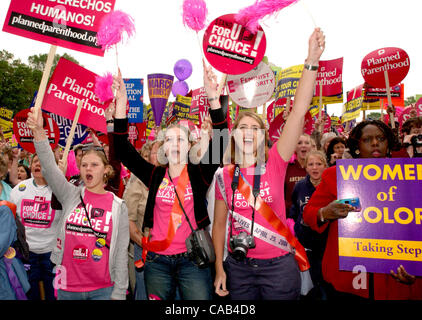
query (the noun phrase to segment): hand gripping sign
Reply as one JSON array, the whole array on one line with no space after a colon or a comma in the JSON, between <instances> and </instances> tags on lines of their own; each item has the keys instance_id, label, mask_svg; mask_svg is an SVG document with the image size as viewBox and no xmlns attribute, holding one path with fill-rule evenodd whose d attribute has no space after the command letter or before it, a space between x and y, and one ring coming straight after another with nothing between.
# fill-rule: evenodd
<instances>
[{"instance_id":1,"label":"hand gripping sign","mask_svg":"<svg viewBox=\"0 0 422 320\"><path fill-rule=\"evenodd\" d=\"M408 273L417 276L422 276L422 236L420 229L422 218L421 184L422 176L422 158L372 159L343 159L337 160L337 187L338 199L359 198L361 206L360 212L350 212L345 219L339 219L338 226L339 260L339 269L352 271L356 265L363 265L367 272L384 273L389 274L391 270L396 270L398 266L403 265Z\"/></svg>"},{"instance_id":2,"label":"hand gripping sign","mask_svg":"<svg viewBox=\"0 0 422 320\"><path fill-rule=\"evenodd\" d=\"M17 141L21 147L31 153L35 153L34 140L33 133L26 124L26 123L30 109L24 109L17 113L14 118L13 125L13 130L15 134ZM57 145L59 141L60 137L60 132L58 127L56 123L50 116L43 112L42 114L43 118L43 127L45 131L49 141L50 146L54 149Z\"/></svg>"},{"instance_id":3,"label":"hand gripping sign","mask_svg":"<svg viewBox=\"0 0 422 320\"><path fill-rule=\"evenodd\" d=\"M240 74L245 73L258 66L264 56L266 48L266 39L265 34L260 26L256 34L253 34L240 24L236 23L234 14L227 14L216 19L209 25L204 34L203 44L203 48L205 56L211 65L219 71L225 74Z\"/></svg>"}]
</instances>

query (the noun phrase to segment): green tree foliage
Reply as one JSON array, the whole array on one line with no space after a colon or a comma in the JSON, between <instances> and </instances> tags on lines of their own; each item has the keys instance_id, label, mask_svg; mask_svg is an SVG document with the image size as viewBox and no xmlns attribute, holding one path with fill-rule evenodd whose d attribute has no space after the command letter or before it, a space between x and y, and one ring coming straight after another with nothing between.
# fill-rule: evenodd
<instances>
[{"instance_id":1,"label":"green tree foliage","mask_svg":"<svg viewBox=\"0 0 422 320\"><path fill-rule=\"evenodd\" d=\"M47 54L42 54L30 56L28 59L28 64L23 63L20 59L15 59L14 55L6 50L2 50L0 53L0 106L14 111L14 114L21 110L29 107L33 98L35 92L38 90L47 57ZM61 56L56 54L54 59L51 75ZM73 57L65 53L63 57L73 62L78 63Z\"/></svg>"},{"instance_id":2,"label":"green tree foliage","mask_svg":"<svg viewBox=\"0 0 422 320\"><path fill-rule=\"evenodd\" d=\"M411 97L407 97L405 100L405 106L407 106L413 104L417 102L415 96L409 96Z\"/></svg>"},{"instance_id":3,"label":"green tree foliage","mask_svg":"<svg viewBox=\"0 0 422 320\"><path fill-rule=\"evenodd\" d=\"M373 112L369 113L366 117L366 119L371 120L380 120L381 114L380 112Z\"/></svg>"}]
</instances>

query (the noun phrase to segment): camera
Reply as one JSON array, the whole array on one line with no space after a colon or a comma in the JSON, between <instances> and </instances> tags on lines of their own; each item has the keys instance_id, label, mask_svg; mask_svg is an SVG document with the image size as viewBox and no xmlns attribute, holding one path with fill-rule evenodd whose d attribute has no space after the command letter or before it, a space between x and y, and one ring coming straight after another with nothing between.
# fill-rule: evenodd
<instances>
[{"instance_id":1,"label":"camera","mask_svg":"<svg viewBox=\"0 0 422 320\"><path fill-rule=\"evenodd\" d=\"M250 248L255 248L255 243L254 238L252 235L248 235L246 232L242 231L238 235L230 237L230 247L232 251L232 255L237 261L241 261L244 260Z\"/></svg>"},{"instance_id":2,"label":"camera","mask_svg":"<svg viewBox=\"0 0 422 320\"><path fill-rule=\"evenodd\" d=\"M419 147L422 146L422 134L417 135L413 136L412 136L411 140L411 144L415 147Z\"/></svg>"},{"instance_id":3,"label":"camera","mask_svg":"<svg viewBox=\"0 0 422 320\"><path fill-rule=\"evenodd\" d=\"M417 149L417 148L422 147L422 134L418 134L420 135L416 135L412 136L411 141L412 146L413 146L414 153L413 157L422 157L422 153L419 153Z\"/></svg>"},{"instance_id":4,"label":"camera","mask_svg":"<svg viewBox=\"0 0 422 320\"><path fill-rule=\"evenodd\" d=\"M211 238L208 232L202 229L193 231L191 235L186 239L186 245L189 259L195 263L199 268L205 268L211 263L215 263L215 254L214 249Z\"/></svg>"}]
</instances>

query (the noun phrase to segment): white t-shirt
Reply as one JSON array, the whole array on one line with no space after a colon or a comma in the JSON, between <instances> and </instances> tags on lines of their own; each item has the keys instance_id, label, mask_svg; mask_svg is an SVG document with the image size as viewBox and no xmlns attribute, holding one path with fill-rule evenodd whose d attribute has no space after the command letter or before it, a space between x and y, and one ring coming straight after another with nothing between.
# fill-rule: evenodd
<instances>
[{"instance_id":1,"label":"white t-shirt","mask_svg":"<svg viewBox=\"0 0 422 320\"><path fill-rule=\"evenodd\" d=\"M51 252L56 243L58 223L61 211L55 210L51 208L51 203L52 191L50 187L46 185L42 186L37 186L33 178L31 178L21 182L12 189L10 196L10 201L16 204L17 208L17 215L25 228L26 237L30 251L39 254Z\"/></svg>"}]
</instances>

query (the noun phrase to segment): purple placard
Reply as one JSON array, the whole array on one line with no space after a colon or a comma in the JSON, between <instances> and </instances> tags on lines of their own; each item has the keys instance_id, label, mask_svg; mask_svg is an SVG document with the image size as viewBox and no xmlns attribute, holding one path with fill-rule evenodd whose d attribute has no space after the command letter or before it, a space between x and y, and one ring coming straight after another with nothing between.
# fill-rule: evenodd
<instances>
[{"instance_id":1,"label":"purple placard","mask_svg":"<svg viewBox=\"0 0 422 320\"><path fill-rule=\"evenodd\" d=\"M148 82L148 90L149 98L153 113L156 126L160 125L164 110L172 88L174 76L165 74L150 74L147 76Z\"/></svg>"},{"instance_id":2,"label":"purple placard","mask_svg":"<svg viewBox=\"0 0 422 320\"><path fill-rule=\"evenodd\" d=\"M422 164L422 158L396 158L394 159L350 159L337 161L337 183L338 199L345 199L359 197L361 205L361 212L350 212L347 218L339 220L338 226L339 246L339 266L340 270L352 271L358 265L365 267L367 272L382 273L388 273L392 270L396 271L398 266L403 265L408 273L418 276L422 276Z\"/></svg>"}]
</instances>

